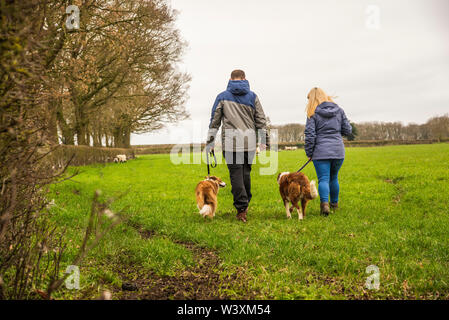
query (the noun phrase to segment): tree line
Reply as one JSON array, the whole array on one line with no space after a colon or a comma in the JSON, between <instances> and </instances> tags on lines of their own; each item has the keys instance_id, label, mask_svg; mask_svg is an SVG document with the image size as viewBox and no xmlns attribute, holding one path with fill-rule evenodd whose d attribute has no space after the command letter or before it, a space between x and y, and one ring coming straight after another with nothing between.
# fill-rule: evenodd
<instances>
[{"instance_id":1,"label":"tree line","mask_svg":"<svg viewBox=\"0 0 449 320\"><path fill-rule=\"evenodd\" d=\"M36 11L35 21L39 21L37 27L43 36L44 43L50 46L49 55L52 62L45 66L45 78L49 96L47 108L49 116L47 125L49 141L54 144L103 146L125 148L130 146L131 133L142 133L161 128L165 123L180 120L188 117L184 107L189 76L176 68L185 46L174 24L176 13L162 0L143 1L137 0L115 1L105 0L84 0L82 1L44 1L36 6L43 9ZM70 30L64 27L64 21L71 18L64 15L65 10L69 3L78 4L79 12L79 24Z\"/></svg>"},{"instance_id":2,"label":"tree line","mask_svg":"<svg viewBox=\"0 0 449 320\"><path fill-rule=\"evenodd\" d=\"M52 166L49 160L60 142L69 145L99 145L129 147L131 132L145 132L160 128L164 123L185 118L184 104L189 76L179 71L176 66L185 47L174 24L176 15L165 0L0 0L0 299L14 299L35 298L37 294L48 300L62 282L60 264L68 240L49 214L47 194L49 184L69 178L64 173L69 161L60 169ZM77 265L103 234L99 223L94 231L89 223L81 248L75 259ZM95 195L89 222L103 218L103 213L110 205ZM102 224L107 228L114 226L114 222ZM79 24L76 14L79 9ZM77 10L67 10L71 6Z\"/></svg>"},{"instance_id":3,"label":"tree line","mask_svg":"<svg viewBox=\"0 0 449 320\"><path fill-rule=\"evenodd\" d=\"M352 123L354 136L353 139L360 140L417 140L440 139L449 138L449 114L433 117L423 124L404 124L400 122L374 122ZM278 130L279 142L284 143L304 141L304 135L305 125L301 124L288 124L284 125L272 125L271 128Z\"/></svg>"}]
</instances>

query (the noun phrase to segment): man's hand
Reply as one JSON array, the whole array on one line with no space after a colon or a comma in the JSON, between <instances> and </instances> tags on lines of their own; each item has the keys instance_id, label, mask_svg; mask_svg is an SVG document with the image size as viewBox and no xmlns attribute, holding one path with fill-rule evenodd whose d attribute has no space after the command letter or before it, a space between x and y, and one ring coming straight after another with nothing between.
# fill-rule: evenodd
<instances>
[{"instance_id":1,"label":"man's hand","mask_svg":"<svg viewBox=\"0 0 449 320\"><path fill-rule=\"evenodd\" d=\"M206 146L206 153L210 153L214 152L214 146Z\"/></svg>"},{"instance_id":2,"label":"man's hand","mask_svg":"<svg viewBox=\"0 0 449 320\"><path fill-rule=\"evenodd\" d=\"M265 144L260 144L259 149L260 147L260 151L265 151L267 149L267 145Z\"/></svg>"}]
</instances>

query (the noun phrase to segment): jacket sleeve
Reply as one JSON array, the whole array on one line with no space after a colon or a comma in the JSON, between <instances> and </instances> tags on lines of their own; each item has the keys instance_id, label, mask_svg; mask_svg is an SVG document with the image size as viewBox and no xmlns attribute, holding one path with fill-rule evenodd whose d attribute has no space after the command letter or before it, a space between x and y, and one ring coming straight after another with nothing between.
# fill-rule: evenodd
<instances>
[{"instance_id":1,"label":"jacket sleeve","mask_svg":"<svg viewBox=\"0 0 449 320\"><path fill-rule=\"evenodd\" d=\"M259 142L268 146L270 145L270 140L269 133L267 129L267 122L266 117L259 99L256 95L255 102L255 113L254 117L256 130L257 130L258 140Z\"/></svg>"},{"instance_id":2,"label":"jacket sleeve","mask_svg":"<svg viewBox=\"0 0 449 320\"><path fill-rule=\"evenodd\" d=\"M307 157L311 158L313 156L313 152L315 147L316 139L316 127L315 118L313 115L312 117L307 119L305 131L305 150Z\"/></svg>"},{"instance_id":3,"label":"jacket sleeve","mask_svg":"<svg viewBox=\"0 0 449 320\"><path fill-rule=\"evenodd\" d=\"M210 122L207 138L206 147L207 148L209 149L214 147L215 143L215 138L219 129L221 125L223 114L223 102L220 98L219 95L216 99L216 100L212 109L211 117Z\"/></svg>"},{"instance_id":4,"label":"jacket sleeve","mask_svg":"<svg viewBox=\"0 0 449 320\"><path fill-rule=\"evenodd\" d=\"M344 111L342 109L342 119L341 134L344 136L350 136L352 133L352 127L349 121L346 116Z\"/></svg>"}]
</instances>

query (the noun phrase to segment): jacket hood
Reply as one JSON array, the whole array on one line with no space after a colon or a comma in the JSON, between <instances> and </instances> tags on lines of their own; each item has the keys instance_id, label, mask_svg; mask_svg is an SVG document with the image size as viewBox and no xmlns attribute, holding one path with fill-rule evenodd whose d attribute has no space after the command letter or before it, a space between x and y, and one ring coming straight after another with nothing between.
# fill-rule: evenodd
<instances>
[{"instance_id":1,"label":"jacket hood","mask_svg":"<svg viewBox=\"0 0 449 320\"><path fill-rule=\"evenodd\" d=\"M332 102L324 102L317 107L315 112L321 116L327 118L331 118L335 116L339 111L339 109L340 109L338 105Z\"/></svg>"},{"instance_id":2,"label":"jacket hood","mask_svg":"<svg viewBox=\"0 0 449 320\"><path fill-rule=\"evenodd\" d=\"M228 91L235 95L245 95L249 93L250 91L250 86L248 81L246 80L230 80L228 84L227 91Z\"/></svg>"}]
</instances>

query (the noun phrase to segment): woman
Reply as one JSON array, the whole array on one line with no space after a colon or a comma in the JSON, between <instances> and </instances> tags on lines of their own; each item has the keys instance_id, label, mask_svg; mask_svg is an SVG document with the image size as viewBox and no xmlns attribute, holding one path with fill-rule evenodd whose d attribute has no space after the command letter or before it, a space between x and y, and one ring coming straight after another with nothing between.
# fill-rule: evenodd
<instances>
[{"instance_id":1,"label":"woman","mask_svg":"<svg viewBox=\"0 0 449 320\"><path fill-rule=\"evenodd\" d=\"M343 110L320 88L314 88L308 93L307 116L307 120L305 132L305 150L308 157L313 160L318 179L319 185L318 189L321 202L321 214L327 216L330 212L330 208L334 210L338 208L339 190L338 173L343 163L345 156L345 150L342 136L347 136L352 134L352 128ZM330 207L329 204L329 193L330 195Z\"/></svg>"}]
</instances>

